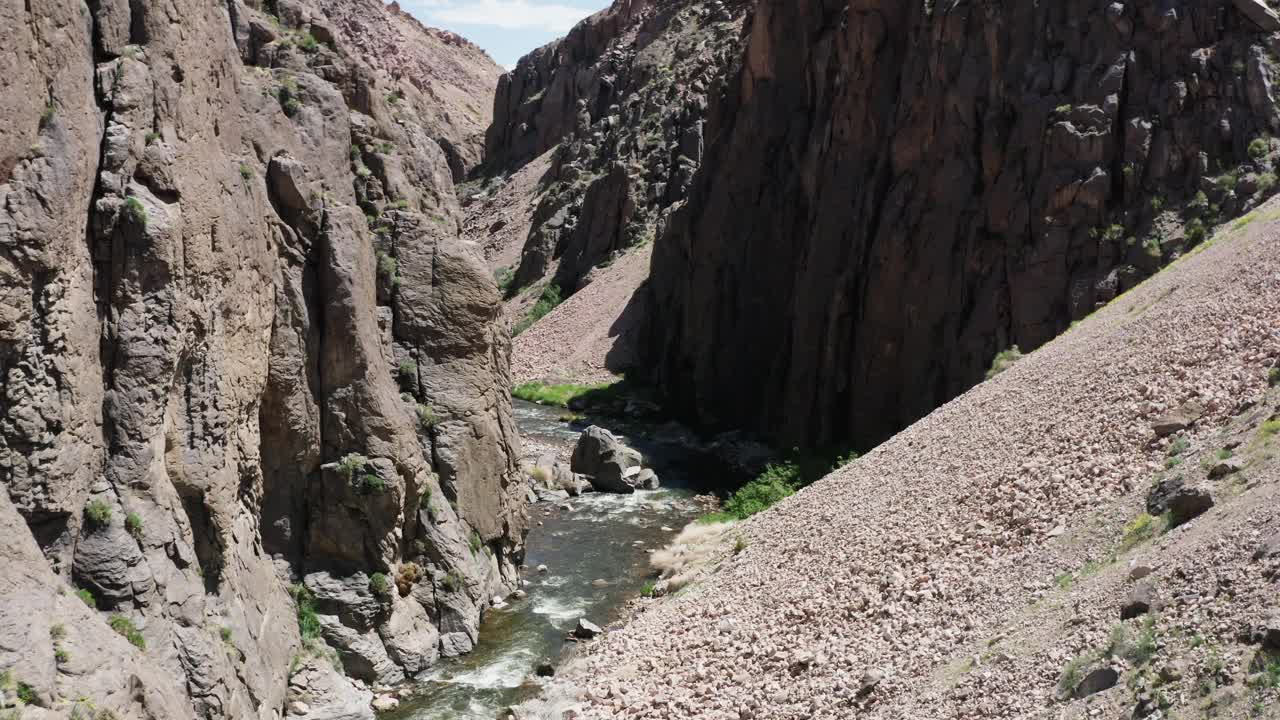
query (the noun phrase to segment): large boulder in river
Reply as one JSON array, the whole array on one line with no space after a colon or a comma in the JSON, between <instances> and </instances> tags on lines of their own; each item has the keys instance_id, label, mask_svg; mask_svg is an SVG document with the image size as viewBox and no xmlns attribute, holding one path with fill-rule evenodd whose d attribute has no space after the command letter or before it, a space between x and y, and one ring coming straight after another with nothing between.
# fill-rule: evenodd
<instances>
[{"instance_id":1,"label":"large boulder in river","mask_svg":"<svg viewBox=\"0 0 1280 720\"><path fill-rule=\"evenodd\" d=\"M622 444L611 432L597 426L590 426L581 435L571 457L571 471L586 476L597 490L604 492L631 493L639 486L636 480L641 474L642 457L639 452Z\"/></svg>"}]
</instances>

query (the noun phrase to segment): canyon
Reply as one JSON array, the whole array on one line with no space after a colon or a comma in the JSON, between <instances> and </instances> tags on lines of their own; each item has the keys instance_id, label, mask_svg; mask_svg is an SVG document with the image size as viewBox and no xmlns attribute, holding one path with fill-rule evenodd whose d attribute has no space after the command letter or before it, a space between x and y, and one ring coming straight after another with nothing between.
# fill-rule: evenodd
<instances>
[{"instance_id":1,"label":"canyon","mask_svg":"<svg viewBox=\"0 0 1280 720\"><path fill-rule=\"evenodd\" d=\"M595 537L628 563L652 550L653 572L620 569L594 606L603 635L564 645L560 626L540 627L534 648L569 648L525 673L479 704L506 718L1185 717L1203 711L1243 719L1280 705L1276 580L1275 429L1280 421L1280 285L1277 281L1280 14L1263 0L886 3L882 0L617 0L504 72L481 48L381 0L0 0L0 579L0 711L17 717L369 719L423 683L440 683L469 651L505 663L531 660L485 644L481 628L541 623L534 601L575 597L529 572L530 537L567 564ZM555 493L568 437L595 421L618 423L648 447L662 438L724 459L745 454L762 477L808 454L842 454L828 475L753 517L708 516L678 532L695 511L692 488L733 492L737 474L680 468L690 486L633 501ZM511 395L517 383L578 388L564 412L524 407L539 437L522 439Z\"/></svg>"}]
</instances>

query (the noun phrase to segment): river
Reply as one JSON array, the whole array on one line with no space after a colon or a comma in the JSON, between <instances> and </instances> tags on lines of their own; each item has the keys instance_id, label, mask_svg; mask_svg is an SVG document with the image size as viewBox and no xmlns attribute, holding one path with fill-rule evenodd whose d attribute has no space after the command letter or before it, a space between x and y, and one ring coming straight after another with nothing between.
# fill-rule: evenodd
<instances>
[{"instance_id":1,"label":"river","mask_svg":"<svg viewBox=\"0 0 1280 720\"><path fill-rule=\"evenodd\" d=\"M495 720L504 708L516 705L539 692L533 669L543 657L557 664L568 643L563 639L581 617L603 626L617 618L626 601L637 596L650 576L648 551L665 546L700 511L693 492L720 478L706 478L703 460L674 446L646 443L640 436L644 428L631 426L636 438L612 427L629 444L642 450L664 484L659 490L637 492L633 495L589 494L569 500L573 510L560 509L559 504L539 503L529 508L533 526L527 538L525 589L529 597L486 612L477 647L466 656L444 661L420 679L416 694L388 717L398 720ZM515 413L523 437L548 444L576 440L581 428L572 428L558 419L563 411L516 400ZM541 565L548 567L544 575L535 570Z\"/></svg>"}]
</instances>

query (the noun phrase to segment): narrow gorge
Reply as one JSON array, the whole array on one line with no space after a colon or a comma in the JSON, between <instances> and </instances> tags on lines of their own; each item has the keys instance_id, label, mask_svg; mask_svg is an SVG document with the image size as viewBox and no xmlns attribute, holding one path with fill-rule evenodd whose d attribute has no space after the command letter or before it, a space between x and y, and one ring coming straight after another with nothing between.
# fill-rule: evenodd
<instances>
[{"instance_id":1,"label":"narrow gorge","mask_svg":"<svg viewBox=\"0 0 1280 720\"><path fill-rule=\"evenodd\" d=\"M0 539L0 719L506 720L908 718L1280 718L1280 165L1280 9L1270 0L1067 0L1063 2L804 0L0 0ZM533 29L566 33L503 68L490 56L500 30L543 39Z\"/></svg>"}]
</instances>

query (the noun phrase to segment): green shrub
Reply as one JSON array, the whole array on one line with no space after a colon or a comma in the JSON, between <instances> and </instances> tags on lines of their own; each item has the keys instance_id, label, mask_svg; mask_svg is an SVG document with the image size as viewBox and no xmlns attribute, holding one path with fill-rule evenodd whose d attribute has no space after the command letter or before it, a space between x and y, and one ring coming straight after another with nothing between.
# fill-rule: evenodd
<instances>
[{"instance_id":1,"label":"green shrub","mask_svg":"<svg viewBox=\"0 0 1280 720\"><path fill-rule=\"evenodd\" d=\"M130 535L136 538L141 538L143 531L143 522L140 516L136 513L130 512L125 516L125 526Z\"/></svg>"},{"instance_id":2,"label":"green shrub","mask_svg":"<svg viewBox=\"0 0 1280 720\"><path fill-rule=\"evenodd\" d=\"M145 229L148 223L148 217L145 208L137 197L131 196L125 199L126 216L131 219L134 223Z\"/></svg>"},{"instance_id":3,"label":"green shrub","mask_svg":"<svg viewBox=\"0 0 1280 720\"><path fill-rule=\"evenodd\" d=\"M1247 150L1249 157L1255 160L1261 160L1269 154L1271 147L1271 142L1269 138L1263 137L1258 137L1249 143Z\"/></svg>"},{"instance_id":4,"label":"green shrub","mask_svg":"<svg viewBox=\"0 0 1280 720\"><path fill-rule=\"evenodd\" d=\"M388 204L387 208L394 210L406 210L409 206L409 201L403 198L395 200Z\"/></svg>"},{"instance_id":5,"label":"green shrub","mask_svg":"<svg viewBox=\"0 0 1280 720\"><path fill-rule=\"evenodd\" d=\"M1164 201L1163 197L1157 195L1149 199L1149 206L1152 212L1157 213L1161 212L1164 207Z\"/></svg>"},{"instance_id":6,"label":"green shrub","mask_svg":"<svg viewBox=\"0 0 1280 720\"><path fill-rule=\"evenodd\" d=\"M95 499L86 504L85 511L86 520L91 529L98 529L108 527L112 516L112 507L103 501Z\"/></svg>"},{"instance_id":7,"label":"green shrub","mask_svg":"<svg viewBox=\"0 0 1280 720\"><path fill-rule=\"evenodd\" d=\"M403 91L397 88L390 93L386 95L386 102L391 105L394 106L403 100L404 96Z\"/></svg>"},{"instance_id":8,"label":"green shrub","mask_svg":"<svg viewBox=\"0 0 1280 720\"><path fill-rule=\"evenodd\" d=\"M640 595L643 597L650 598L654 596L655 590L655 583L652 581L648 581L640 588Z\"/></svg>"},{"instance_id":9,"label":"green shrub","mask_svg":"<svg viewBox=\"0 0 1280 720\"><path fill-rule=\"evenodd\" d=\"M1137 546L1150 539L1160 532L1163 527L1167 525L1166 518L1162 517L1157 518L1145 513L1140 514L1124 528L1123 534L1120 542L1119 551L1124 552Z\"/></svg>"},{"instance_id":10,"label":"green shrub","mask_svg":"<svg viewBox=\"0 0 1280 720\"><path fill-rule=\"evenodd\" d=\"M55 660L57 664L64 665L70 661L70 652L63 648L55 648Z\"/></svg>"},{"instance_id":11,"label":"green shrub","mask_svg":"<svg viewBox=\"0 0 1280 720\"><path fill-rule=\"evenodd\" d=\"M532 479L544 485L551 480L552 474L550 470L543 466L535 466L530 470L529 474Z\"/></svg>"},{"instance_id":12,"label":"green shrub","mask_svg":"<svg viewBox=\"0 0 1280 720\"><path fill-rule=\"evenodd\" d=\"M1065 115L1069 114L1074 110L1073 105L1069 104L1064 104L1056 107L1054 111L1055 115Z\"/></svg>"},{"instance_id":13,"label":"green shrub","mask_svg":"<svg viewBox=\"0 0 1280 720\"><path fill-rule=\"evenodd\" d=\"M1226 193L1234 192L1239 180L1238 172L1229 172L1215 178L1213 182L1218 191L1225 194Z\"/></svg>"},{"instance_id":14,"label":"green shrub","mask_svg":"<svg viewBox=\"0 0 1280 720\"><path fill-rule=\"evenodd\" d=\"M563 302L560 289L557 285L549 285L543 291L539 299L528 313L513 329L513 337L520 334L551 312Z\"/></svg>"},{"instance_id":15,"label":"green shrub","mask_svg":"<svg viewBox=\"0 0 1280 720\"><path fill-rule=\"evenodd\" d=\"M448 592L456 592L460 590L464 587L464 581L460 574L458 574L456 570L452 570L442 578L441 585L444 590Z\"/></svg>"},{"instance_id":16,"label":"green shrub","mask_svg":"<svg viewBox=\"0 0 1280 720\"><path fill-rule=\"evenodd\" d=\"M411 385L416 381L418 372L418 364L413 359L407 359L400 362L397 368L397 374L402 383Z\"/></svg>"},{"instance_id":17,"label":"green shrub","mask_svg":"<svg viewBox=\"0 0 1280 720\"><path fill-rule=\"evenodd\" d=\"M1190 444L1188 440L1184 437L1180 436L1171 442L1167 450L1167 455L1170 457L1178 456L1188 448Z\"/></svg>"},{"instance_id":18,"label":"green shrub","mask_svg":"<svg viewBox=\"0 0 1280 720\"><path fill-rule=\"evenodd\" d=\"M136 628L131 619L119 614L111 615L108 621L111 628L126 639L137 648L145 650L146 646L144 637Z\"/></svg>"},{"instance_id":19,"label":"green shrub","mask_svg":"<svg viewBox=\"0 0 1280 720\"><path fill-rule=\"evenodd\" d=\"M748 546L748 544L744 537L740 536L735 538L734 549L734 554L738 554L744 551Z\"/></svg>"},{"instance_id":20,"label":"green shrub","mask_svg":"<svg viewBox=\"0 0 1280 720\"><path fill-rule=\"evenodd\" d=\"M52 99L50 99L42 112L39 123L39 127L42 129L51 124L56 115L56 107Z\"/></svg>"},{"instance_id":21,"label":"green shrub","mask_svg":"<svg viewBox=\"0 0 1280 720\"><path fill-rule=\"evenodd\" d=\"M254 170L248 164L242 163L239 167L239 172L242 178L246 182L251 181L254 176Z\"/></svg>"},{"instance_id":22,"label":"green shrub","mask_svg":"<svg viewBox=\"0 0 1280 720\"><path fill-rule=\"evenodd\" d=\"M733 494L724 504L722 508L723 515L736 519L744 519L764 510L795 493L799 483L799 466L793 462L784 462L779 464L769 464L761 475L749 482Z\"/></svg>"},{"instance_id":23,"label":"green shrub","mask_svg":"<svg viewBox=\"0 0 1280 720\"><path fill-rule=\"evenodd\" d=\"M495 281L500 292L505 296L508 294L515 279L515 271L509 267L505 267L495 271Z\"/></svg>"},{"instance_id":24,"label":"green shrub","mask_svg":"<svg viewBox=\"0 0 1280 720\"><path fill-rule=\"evenodd\" d=\"M52 640L59 640L65 638L66 634L66 630L64 625L60 623L55 623L49 627L49 633Z\"/></svg>"},{"instance_id":25,"label":"green shrub","mask_svg":"<svg viewBox=\"0 0 1280 720\"><path fill-rule=\"evenodd\" d=\"M1280 432L1280 419L1274 419L1263 422L1260 427L1260 433L1265 436L1273 436Z\"/></svg>"},{"instance_id":26,"label":"green shrub","mask_svg":"<svg viewBox=\"0 0 1280 720\"><path fill-rule=\"evenodd\" d=\"M1280 368L1273 367L1268 370L1267 377L1267 382L1270 387L1275 387L1280 386Z\"/></svg>"},{"instance_id":27,"label":"green shrub","mask_svg":"<svg viewBox=\"0 0 1280 720\"><path fill-rule=\"evenodd\" d=\"M373 473L363 473L358 476L352 485L362 494L367 495L383 494L387 488L385 481L379 476Z\"/></svg>"},{"instance_id":28,"label":"green shrub","mask_svg":"<svg viewBox=\"0 0 1280 720\"><path fill-rule=\"evenodd\" d=\"M1276 184L1277 179L1275 174L1270 172L1265 172L1258 175L1256 179L1257 192L1261 194L1267 194Z\"/></svg>"},{"instance_id":29,"label":"green shrub","mask_svg":"<svg viewBox=\"0 0 1280 720\"><path fill-rule=\"evenodd\" d=\"M149 131L145 136L145 144L149 146L160 140L162 136L159 132L153 131Z\"/></svg>"},{"instance_id":30,"label":"green shrub","mask_svg":"<svg viewBox=\"0 0 1280 720\"><path fill-rule=\"evenodd\" d=\"M231 627L223 626L219 630L219 636L224 643L231 644L233 635Z\"/></svg>"},{"instance_id":31,"label":"green shrub","mask_svg":"<svg viewBox=\"0 0 1280 720\"><path fill-rule=\"evenodd\" d=\"M398 267L397 259L379 249L376 254L376 261L377 271L379 275L389 280L393 279L397 275Z\"/></svg>"},{"instance_id":32,"label":"green shrub","mask_svg":"<svg viewBox=\"0 0 1280 720\"><path fill-rule=\"evenodd\" d=\"M428 405L419 404L416 409L416 413L419 425L423 430L428 431L434 429L438 422L437 417L432 407Z\"/></svg>"},{"instance_id":33,"label":"green shrub","mask_svg":"<svg viewBox=\"0 0 1280 720\"><path fill-rule=\"evenodd\" d=\"M282 109L286 116L292 118L301 110L302 105L299 94L299 88L295 80L291 78L285 78L281 83L277 91L277 97Z\"/></svg>"},{"instance_id":34,"label":"green shrub","mask_svg":"<svg viewBox=\"0 0 1280 720\"><path fill-rule=\"evenodd\" d=\"M988 381L1006 370L1024 357L1016 343L1008 349L998 353L993 360L991 365L985 377Z\"/></svg>"},{"instance_id":35,"label":"green shrub","mask_svg":"<svg viewBox=\"0 0 1280 720\"><path fill-rule=\"evenodd\" d=\"M303 584L295 584L290 587L290 593L295 603L298 626L301 638L305 641L313 641L320 636L321 628L314 602L314 596Z\"/></svg>"},{"instance_id":36,"label":"green shrub","mask_svg":"<svg viewBox=\"0 0 1280 720\"><path fill-rule=\"evenodd\" d=\"M1059 691L1065 694L1073 691L1078 686L1084 677L1084 672L1089 663L1093 660L1089 654L1082 654L1069 661L1063 670L1058 683L1058 687Z\"/></svg>"},{"instance_id":37,"label":"green shrub","mask_svg":"<svg viewBox=\"0 0 1280 720\"><path fill-rule=\"evenodd\" d=\"M36 703L38 699L38 695L34 688L29 684L18 680L15 687L16 698L25 705L32 705Z\"/></svg>"},{"instance_id":38,"label":"green shrub","mask_svg":"<svg viewBox=\"0 0 1280 720\"><path fill-rule=\"evenodd\" d=\"M318 51L319 47L319 43L310 32L298 32L295 37L294 40L299 48L306 52L313 53Z\"/></svg>"},{"instance_id":39,"label":"green shrub","mask_svg":"<svg viewBox=\"0 0 1280 720\"><path fill-rule=\"evenodd\" d=\"M380 572L376 572L371 575L369 581L369 590L377 597L385 599L390 596L390 589L391 585L384 574Z\"/></svg>"},{"instance_id":40,"label":"green shrub","mask_svg":"<svg viewBox=\"0 0 1280 720\"><path fill-rule=\"evenodd\" d=\"M356 453L348 453L339 460L336 467L336 471L350 481L355 477L356 473L364 468L368 463L368 459L363 455Z\"/></svg>"},{"instance_id":41,"label":"green shrub","mask_svg":"<svg viewBox=\"0 0 1280 720\"><path fill-rule=\"evenodd\" d=\"M1207 232L1204 224L1198 217L1189 221L1185 227L1185 236L1188 242L1192 244L1197 244L1203 241Z\"/></svg>"},{"instance_id":42,"label":"green shrub","mask_svg":"<svg viewBox=\"0 0 1280 720\"><path fill-rule=\"evenodd\" d=\"M1200 215L1208 211L1210 204L1207 195L1202 191L1197 191L1196 195L1189 201L1186 207L1189 212L1196 215Z\"/></svg>"},{"instance_id":43,"label":"green shrub","mask_svg":"<svg viewBox=\"0 0 1280 720\"><path fill-rule=\"evenodd\" d=\"M469 545L473 555L479 552L483 544L483 540L477 532L473 531L472 532L469 539Z\"/></svg>"},{"instance_id":44,"label":"green shrub","mask_svg":"<svg viewBox=\"0 0 1280 720\"><path fill-rule=\"evenodd\" d=\"M82 588L75 591L75 595L91 609L96 609L96 601L91 592Z\"/></svg>"}]
</instances>

